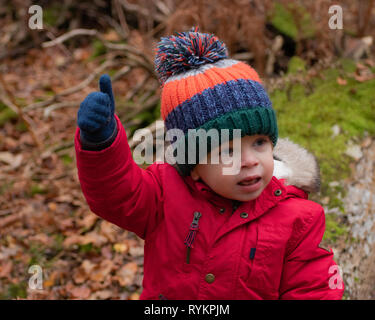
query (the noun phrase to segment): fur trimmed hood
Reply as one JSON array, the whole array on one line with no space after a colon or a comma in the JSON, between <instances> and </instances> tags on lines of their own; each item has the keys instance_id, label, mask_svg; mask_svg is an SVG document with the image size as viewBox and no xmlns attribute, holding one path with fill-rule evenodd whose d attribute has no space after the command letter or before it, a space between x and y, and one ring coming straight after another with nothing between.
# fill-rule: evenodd
<instances>
[{"instance_id":1,"label":"fur trimmed hood","mask_svg":"<svg viewBox=\"0 0 375 320\"><path fill-rule=\"evenodd\" d=\"M319 166L315 156L302 147L294 143L287 138L279 138L273 152L274 156L274 176L279 179L285 179L285 185L293 185L307 192L319 192L321 183Z\"/></svg>"}]
</instances>

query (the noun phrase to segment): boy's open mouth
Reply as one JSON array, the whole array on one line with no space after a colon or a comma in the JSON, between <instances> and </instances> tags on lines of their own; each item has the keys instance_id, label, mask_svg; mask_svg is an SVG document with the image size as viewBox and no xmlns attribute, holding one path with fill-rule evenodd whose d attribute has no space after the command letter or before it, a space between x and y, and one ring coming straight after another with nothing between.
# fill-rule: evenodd
<instances>
[{"instance_id":1,"label":"boy's open mouth","mask_svg":"<svg viewBox=\"0 0 375 320\"><path fill-rule=\"evenodd\" d=\"M252 185L257 183L261 178L262 177L256 176L258 177L251 177L241 180L238 184L242 186Z\"/></svg>"}]
</instances>

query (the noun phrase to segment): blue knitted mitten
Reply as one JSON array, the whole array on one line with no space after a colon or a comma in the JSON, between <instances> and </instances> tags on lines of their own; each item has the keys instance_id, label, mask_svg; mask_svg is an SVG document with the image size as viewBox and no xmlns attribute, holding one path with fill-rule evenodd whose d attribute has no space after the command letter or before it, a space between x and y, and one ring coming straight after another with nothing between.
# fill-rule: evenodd
<instances>
[{"instance_id":1,"label":"blue knitted mitten","mask_svg":"<svg viewBox=\"0 0 375 320\"><path fill-rule=\"evenodd\" d=\"M117 134L116 121L114 116L115 106L110 77L106 74L101 76L99 82L100 92L93 92L88 95L80 105L77 115L77 124L80 129L80 136L83 149L96 150L100 150L112 143Z\"/></svg>"}]
</instances>

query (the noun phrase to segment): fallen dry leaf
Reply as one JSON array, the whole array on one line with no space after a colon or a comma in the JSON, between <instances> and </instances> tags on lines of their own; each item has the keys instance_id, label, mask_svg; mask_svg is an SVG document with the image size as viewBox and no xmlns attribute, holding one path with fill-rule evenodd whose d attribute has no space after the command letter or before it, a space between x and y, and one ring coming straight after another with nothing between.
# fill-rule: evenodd
<instances>
[{"instance_id":1,"label":"fallen dry leaf","mask_svg":"<svg viewBox=\"0 0 375 320\"><path fill-rule=\"evenodd\" d=\"M73 297L81 299L86 299L90 296L91 292L91 290L86 286L82 286L80 287L74 287L74 288L70 290L70 292L73 296Z\"/></svg>"},{"instance_id":2,"label":"fallen dry leaf","mask_svg":"<svg viewBox=\"0 0 375 320\"><path fill-rule=\"evenodd\" d=\"M13 262L10 260L2 264L0 264L0 278L6 277L9 278L13 267Z\"/></svg>"},{"instance_id":3,"label":"fallen dry leaf","mask_svg":"<svg viewBox=\"0 0 375 320\"><path fill-rule=\"evenodd\" d=\"M357 79L357 81L362 83L363 82L364 82L374 79L375 77L373 74L365 74L361 75L355 74L354 77L356 81Z\"/></svg>"},{"instance_id":4,"label":"fallen dry leaf","mask_svg":"<svg viewBox=\"0 0 375 320\"><path fill-rule=\"evenodd\" d=\"M140 296L140 294L135 292L136 293L132 293L128 298L128 300L139 300Z\"/></svg>"},{"instance_id":5,"label":"fallen dry leaf","mask_svg":"<svg viewBox=\"0 0 375 320\"><path fill-rule=\"evenodd\" d=\"M54 286L56 282L56 280L62 276L63 272L59 270L54 270L43 283L43 286L47 288L50 287Z\"/></svg>"},{"instance_id":6,"label":"fallen dry leaf","mask_svg":"<svg viewBox=\"0 0 375 320\"><path fill-rule=\"evenodd\" d=\"M67 248L75 244L80 244L81 242L81 236L78 234L74 234L69 236L68 236L64 239L63 244L64 247Z\"/></svg>"},{"instance_id":7,"label":"fallen dry leaf","mask_svg":"<svg viewBox=\"0 0 375 320\"><path fill-rule=\"evenodd\" d=\"M99 234L95 231L93 231L81 236L80 240L80 244L84 244L83 245L91 243L95 246L100 247L108 242L108 239L105 237Z\"/></svg>"},{"instance_id":8,"label":"fallen dry leaf","mask_svg":"<svg viewBox=\"0 0 375 320\"><path fill-rule=\"evenodd\" d=\"M19 221L21 218L20 214L12 214L12 215L1 218L0 219L0 230L13 224Z\"/></svg>"},{"instance_id":9,"label":"fallen dry leaf","mask_svg":"<svg viewBox=\"0 0 375 320\"><path fill-rule=\"evenodd\" d=\"M337 80L336 80L339 85L343 85L341 86L347 85L347 80L344 79L340 77L338 77Z\"/></svg>"},{"instance_id":10,"label":"fallen dry leaf","mask_svg":"<svg viewBox=\"0 0 375 320\"><path fill-rule=\"evenodd\" d=\"M363 70L368 68L363 64L359 62L356 63L356 68L359 70Z\"/></svg>"},{"instance_id":11,"label":"fallen dry leaf","mask_svg":"<svg viewBox=\"0 0 375 320\"><path fill-rule=\"evenodd\" d=\"M371 59L365 59L364 62L367 66L372 67L374 67L375 66L375 62Z\"/></svg>"},{"instance_id":12,"label":"fallen dry leaf","mask_svg":"<svg viewBox=\"0 0 375 320\"><path fill-rule=\"evenodd\" d=\"M103 38L108 41L119 41L121 40L118 33L114 30L113 29L109 31L103 35Z\"/></svg>"},{"instance_id":13,"label":"fallen dry leaf","mask_svg":"<svg viewBox=\"0 0 375 320\"><path fill-rule=\"evenodd\" d=\"M129 262L119 269L113 279L118 281L121 286L126 286L132 284L134 280L136 272L137 272L138 268L137 264L134 262Z\"/></svg>"},{"instance_id":14,"label":"fallen dry leaf","mask_svg":"<svg viewBox=\"0 0 375 320\"><path fill-rule=\"evenodd\" d=\"M34 235L28 238L30 242L31 241L35 241L43 244L44 245L51 245L53 241L47 234L43 233L39 233L39 234Z\"/></svg>"},{"instance_id":15,"label":"fallen dry leaf","mask_svg":"<svg viewBox=\"0 0 375 320\"><path fill-rule=\"evenodd\" d=\"M86 229L90 229L96 222L98 220L98 216L92 213L89 213L85 215L83 219L78 220L78 222L77 224L81 227Z\"/></svg>"},{"instance_id":16,"label":"fallen dry leaf","mask_svg":"<svg viewBox=\"0 0 375 320\"><path fill-rule=\"evenodd\" d=\"M0 161L7 164L13 169L14 169L18 168L21 164L23 159L23 155L22 154L14 155L12 153L8 152L0 152Z\"/></svg>"},{"instance_id":17,"label":"fallen dry leaf","mask_svg":"<svg viewBox=\"0 0 375 320\"><path fill-rule=\"evenodd\" d=\"M114 251L119 253L126 254L124 253L128 252L129 248L128 244L124 243L115 243L113 247Z\"/></svg>"},{"instance_id":18,"label":"fallen dry leaf","mask_svg":"<svg viewBox=\"0 0 375 320\"><path fill-rule=\"evenodd\" d=\"M107 238L110 242L114 242L116 238L116 231L117 233L115 226L111 223L107 221L103 220L100 225L101 234Z\"/></svg>"},{"instance_id":19,"label":"fallen dry leaf","mask_svg":"<svg viewBox=\"0 0 375 320\"><path fill-rule=\"evenodd\" d=\"M114 263L110 260L106 259L102 261L99 266L97 266L91 271L89 276L90 280L98 282L104 281L105 279L110 273L114 267Z\"/></svg>"},{"instance_id":20,"label":"fallen dry leaf","mask_svg":"<svg viewBox=\"0 0 375 320\"><path fill-rule=\"evenodd\" d=\"M112 291L110 290L100 290L95 292L90 295L89 299L94 300L103 300L111 298L113 295Z\"/></svg>"}]
</instances>

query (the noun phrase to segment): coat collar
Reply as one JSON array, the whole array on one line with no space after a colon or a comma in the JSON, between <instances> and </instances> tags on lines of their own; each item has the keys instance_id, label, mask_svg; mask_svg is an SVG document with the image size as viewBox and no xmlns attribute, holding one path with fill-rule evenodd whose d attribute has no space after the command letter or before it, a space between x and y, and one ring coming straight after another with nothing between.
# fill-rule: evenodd
<instances>
[{"instance_id":1,"label":"coat collar","mask_svg":"<svg viewBox=\"0 0 375 320\"><path fill-rule=\"evenodd\" d=\"M291 196L295 196L307 198L307 194L302 190L296 187L284 185L285 180L280 180L273 176L270 182L258 198L251 201L241 202L224 198L214 192L207 184L200 180L195 182L189 175L184 179L194 194L208 201L217 207L233 208L236 203L239 210L249 213L251 220L256 218L277 204L281 200Z\"/></svg>"}]
</instances>

